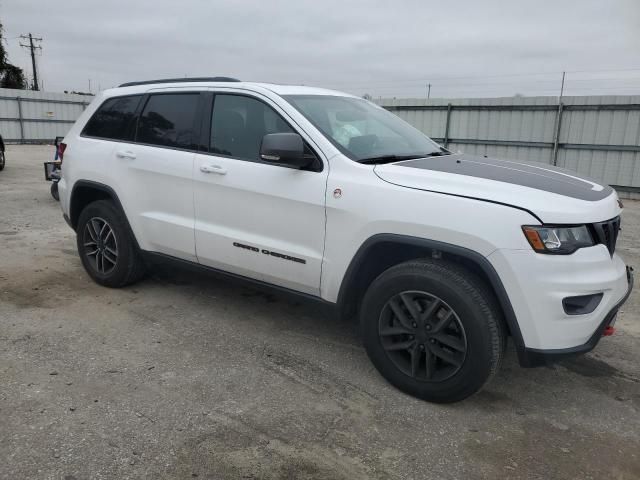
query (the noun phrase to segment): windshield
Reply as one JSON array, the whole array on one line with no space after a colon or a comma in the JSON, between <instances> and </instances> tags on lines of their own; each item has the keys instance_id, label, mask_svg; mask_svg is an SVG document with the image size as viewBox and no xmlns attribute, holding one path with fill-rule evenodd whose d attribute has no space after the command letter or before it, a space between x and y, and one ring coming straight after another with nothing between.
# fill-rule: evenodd
<instances>
[{"instance_id":1,"label":"windshield","mask_svg":"<svg viewBox=\"0 0 640 480\"><path fill-rule=\"evenodd\" d=\"M343 153L353 160L362 162L379 159L399 160L409 158L418 158L435 154L441 154L446 151L418 130L408 124L395 115L363 99L329 95L288 95L283 97L306 117L312 123Z\"/></svg>"}]
</instances>

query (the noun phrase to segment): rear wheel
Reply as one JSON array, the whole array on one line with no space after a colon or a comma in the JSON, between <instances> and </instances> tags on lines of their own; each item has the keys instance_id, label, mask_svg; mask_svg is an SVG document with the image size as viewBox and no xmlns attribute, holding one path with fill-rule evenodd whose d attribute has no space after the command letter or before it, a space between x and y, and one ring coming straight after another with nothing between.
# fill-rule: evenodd
<instances>
[{"instance_id":1,"label":"rear wheel","mask_svg":"<svg viewBox=\"0 0 640 480\"><path fill-rule=\"evenodd\" d=\"M88 204L80 214L76 230L77 236L77 248L84 267L88 274L99 284L110 287L121 287L136 282L144 275L145 266L122 212L109 200L100 200Z\"/></svg>"},{"instance_id":2,"label":"rear wheel","mask_svg":"<svg viewBox=\"0 0 640 480\"><path fill-rule=\"evenodd\" d=\"M5 152L0 152L0 171L2 171L4 169L5 165Z\"/></svg>"},{"instance_id":3,"label":"rear wheel","mask_svg":"<svg viewBox=\"0 0 640 480\"><path fill-rule=\"evenodd\" d=\"M58 182L54 181L51 186L50 191L53 198L57 201L59 201L59 195L58 186Z\"/></svg>"},{"instance_id":4,"label":"rear wheel","mask_svg":"<svg viewBox=\"0 0 640 480\"><path fill-rule=\"evenodd\" d=\"M498 369L503 354L505 338L499 309L495 306L493 298L479 278L454 264L430 260L416 260L392 267L379 276L370 286L364 297L361 312L365 348L374 365L389 382L407 393L432 402L445 403L462 400L478 391Z\"/></svg>"}]
</instances>

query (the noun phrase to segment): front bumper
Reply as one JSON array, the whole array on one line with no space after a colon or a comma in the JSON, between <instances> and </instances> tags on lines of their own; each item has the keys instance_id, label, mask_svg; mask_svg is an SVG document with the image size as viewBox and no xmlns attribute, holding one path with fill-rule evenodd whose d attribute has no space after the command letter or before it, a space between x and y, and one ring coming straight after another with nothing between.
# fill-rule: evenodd
<instances>
[{"instance_id":1,"label":"front bumper","mask_svg":"<svg viewBox=\"0 0 640 480\"><path fill-rule=\"evenodd\" d=\"M632 267L627 267L628 288L626 293L622 299L612 308L586 343L573 347L557 349L548 349L524 348L522 352L519 352L519 361L523 367L532 367L544 365L572 356L585 353L595 348L601 338L602 338L605 328L613 324L619 309L626 301L629 297L633 288L634 280Z\"/></svg>"},{"instance_id":2,"label":"front bumper","mask_svg":"<svg viewBox=\"0 0 640 480\"><path fill-rule=\"evenodd\" d=\"M606 327L613 321L618 310L630 294L633 283L632 272L617 255L611 256L604 245L580 249L572 255L541 255L529 250L497 250L488 257L501 279L514 311L519 332L512 332L518 351L521 366L536 366L556 358L588 351L595 347ZM602 299L594 310L589 313L577 315L567 314L562 305L563 298L591 294L602 294Z\"/></svg>"}]
</instances>

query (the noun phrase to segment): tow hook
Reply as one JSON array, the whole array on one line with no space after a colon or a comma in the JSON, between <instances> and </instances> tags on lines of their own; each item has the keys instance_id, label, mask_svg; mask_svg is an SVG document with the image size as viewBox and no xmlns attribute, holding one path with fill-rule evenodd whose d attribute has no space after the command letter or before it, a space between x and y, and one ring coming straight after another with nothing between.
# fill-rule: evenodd
<instances>
[{"instance_id":1,"label":"tow hook","mask_svg":"<svg viewBox=\"0 0 640 480\"><path fill-rule=\"evenodd\" d=\"M612 336L615 332L615 327L611 325L609 325L605 327L603 331L602 336Z\"/></svg>"}]
</instances>

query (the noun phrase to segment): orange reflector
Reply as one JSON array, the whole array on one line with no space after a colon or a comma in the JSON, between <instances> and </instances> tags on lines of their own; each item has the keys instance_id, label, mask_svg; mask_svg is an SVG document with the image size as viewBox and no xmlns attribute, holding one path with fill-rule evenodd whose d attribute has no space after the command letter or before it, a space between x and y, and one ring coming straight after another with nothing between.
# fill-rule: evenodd
<instances>
[{"instance_id":1,"label":"orange reflector","mask_svg":"<svg viewBox=\"0 0 640 480\"><path fill-rule=\"evenodd\" d=\"M534 229L523 227L524 233L532 247L537 251L544 251L545 249L544 244L540 238L538 232Z\"/></svg>"}]
</instances>

